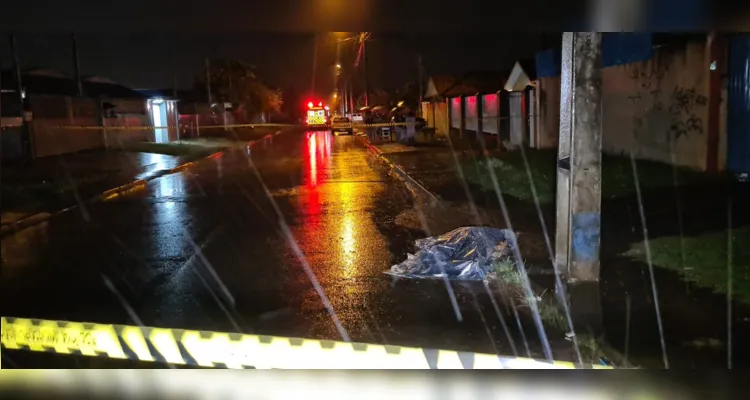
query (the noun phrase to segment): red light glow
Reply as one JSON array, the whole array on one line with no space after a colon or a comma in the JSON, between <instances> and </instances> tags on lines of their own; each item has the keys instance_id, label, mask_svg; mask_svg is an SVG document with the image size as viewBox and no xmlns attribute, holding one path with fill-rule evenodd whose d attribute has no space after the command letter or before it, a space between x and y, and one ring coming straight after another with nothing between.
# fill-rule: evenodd
<instances>
[{"instance_id":1,"label":"red light glow","mask_svg":"<svg viewBox=\"0 0 750 400\"><path fill-rule=\"evenodd\" d=\"M318 105L320 107L322 107L322 102L319 102Z\"/></svg>"},{"instance_id":2,"label":"red light glow","mask_svg":"<svg viewBox=\"0 0 750 400\"><path fill-rule=\"evenodd\" d=\"M312 108L313 106L313 102L308 102L308 108Z\"/></svg>"}]
</instances>

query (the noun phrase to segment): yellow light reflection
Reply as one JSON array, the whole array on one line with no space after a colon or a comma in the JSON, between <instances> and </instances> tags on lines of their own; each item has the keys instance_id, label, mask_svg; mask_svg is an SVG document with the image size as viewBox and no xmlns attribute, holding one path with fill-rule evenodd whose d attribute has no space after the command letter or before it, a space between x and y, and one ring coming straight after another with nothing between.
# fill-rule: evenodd
<instances>
[{"instance_id":1,"label":"yellow light reflection","mask_svg":"<svg viewBox=\"0 0 750 400\"><path fill-rule=\"evenodd\" d=\"M353 217L354 197L353 183L349 182L339 183L340 191L339 197L343 215L341 222L340 233L342 238L340 247L342 264L342 274L345 279L350 279L355 277L357 256L356 252L357 238L357 231L355 221Z\"/></svg>"}]
</instances>

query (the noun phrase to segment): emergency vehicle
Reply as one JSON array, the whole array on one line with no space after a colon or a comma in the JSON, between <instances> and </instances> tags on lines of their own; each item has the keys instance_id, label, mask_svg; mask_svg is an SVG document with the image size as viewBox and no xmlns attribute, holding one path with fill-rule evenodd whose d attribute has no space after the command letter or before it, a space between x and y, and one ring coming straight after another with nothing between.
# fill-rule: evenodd
<instances>
[{"instance_id":1,"label":"emergency vehicle","mask_svg":"<svg viewBox=\"0 0 750 400\"><path fill-rule=\"evenodd\" d=\"M330 125L330 116L331 116L329 107L324 105L322 102L318 102L316 106L312 101L307 104L307 110L306 117L305 121L307 126L312 129L328 129Z\"/></svg>"}]
</instances>

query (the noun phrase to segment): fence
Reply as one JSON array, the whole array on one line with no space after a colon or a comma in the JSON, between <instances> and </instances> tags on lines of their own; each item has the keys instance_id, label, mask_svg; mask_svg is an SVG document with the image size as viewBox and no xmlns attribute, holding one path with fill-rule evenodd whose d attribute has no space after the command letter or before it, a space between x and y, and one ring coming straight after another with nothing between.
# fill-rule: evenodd
<instances>
[{"instance_id":1,"label":"fence","mask_svg":"<svg viewBox=\"0 0 750 400\"><path fill-rule=\"evenodd\" d=\"M79 126L89 126L98 125L100 121L99 106L95 100L86 98L74 98L62 96L31 95L28 99L32 117L31 125L32 145L35 157L44 157L104 147L104 137L100 132L82 129L73 129L62 131L55 128L60 125Z\"/></svg>"}]
</instances>

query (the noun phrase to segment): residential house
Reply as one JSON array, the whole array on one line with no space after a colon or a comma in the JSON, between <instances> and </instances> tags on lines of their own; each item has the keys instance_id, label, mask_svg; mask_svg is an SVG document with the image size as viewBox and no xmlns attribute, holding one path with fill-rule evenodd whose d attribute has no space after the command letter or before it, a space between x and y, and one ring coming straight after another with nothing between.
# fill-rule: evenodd
<instances>
[{"instance_id":1,"label":"residential house","mask_svg":"<svg viewBox=\"0 0 750 400\"><path fill-rule=\"evenodd\" d=\"M515 145L523 145L535 148L539 146L537 123L538 98L536 89L537 83L536 62L532 59L524 59L516 62L503 88L509 94L509 110L510 142Z\"/></svg>"},{"instance_id":2,"label":"residential house","mask_svg":"<svg viewBox=\"0 0 750 400\"><path fill-rule=\"evenodd\" d=\"M21 97L24 102L23 109L27 112L30 138L29 151L32 158L50 156L90 149L108 147L113 143L136 140L150 140L152 133L142 130L125 130L109 131L89 128L117 125L146 126L144 97L131 89L102 77L86 77L81 80L83 96L77 96L77 86L75 80L61 72L50 69L28 69L21 72L22 96L18 96L18 86L15 74L12 70L2 71L3 108L9 108L19 115L22 108L18 101ZM9 144L11 149L21 149L8 157L21 156L24 146L20 129L15 129L11 135L4 131L3 142Z\"/></svg>"},{"instance_id":3,"label":"residential house","mask_svg":"<svg viewBox=\"0 0 750 400\"><path fill-rule=\"evenodd\" d=\"M423 114L428 122L428 126L436 126L438 134L447 134L451 129L461 132L465 130L493 134L503 133L507 120L503 118L504 109L503 104L507 104L507 95L502 93L503 84L508 76L504 73L493 71L480 71L465 74L461 76L439 75L430 77L424 97L428 102L423 103Z\"/></svg>"},{"instance_id":4,"label":"residential house","mask_svg":"<svg viewBox=\"0 0 750 400\"><path fill-rule=\"evenodd\" d=\"M422 103L422 115L425 119L428 127L435 128L436 134L444 136L448 135L449 131L449 123L448 106L446 99L445 92L453 86L458 81L456 77L448 75L433 75L428 80Z\"/></svg>"}]
</instances>

